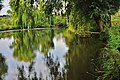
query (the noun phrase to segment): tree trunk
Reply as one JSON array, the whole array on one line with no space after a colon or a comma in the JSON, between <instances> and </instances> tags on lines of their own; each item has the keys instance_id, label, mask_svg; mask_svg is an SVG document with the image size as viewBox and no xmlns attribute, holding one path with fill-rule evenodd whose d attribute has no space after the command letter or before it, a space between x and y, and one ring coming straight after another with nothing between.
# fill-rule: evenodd
<instances>
[{"instance_id":1,"label":"tree trunk","mask_svg":"<svg viewBox=\"0 0 120 80\"><path fill-rule=\"evenodd\" d=\"M98 27L100 33L103 29L103 22L101 16L97 17L94 17L95 20Z\"/></svg>"},{"instance_id":2,"label":"tree trunk","mask_svg":"<svg viewBox=\"0 0 120 80\"><path fill-rule=\"evenodd\" d=\"M99 17L98 23L99 31L101 32L103 29L103 22L101 17Z\"/></svg>"}]
</instances>

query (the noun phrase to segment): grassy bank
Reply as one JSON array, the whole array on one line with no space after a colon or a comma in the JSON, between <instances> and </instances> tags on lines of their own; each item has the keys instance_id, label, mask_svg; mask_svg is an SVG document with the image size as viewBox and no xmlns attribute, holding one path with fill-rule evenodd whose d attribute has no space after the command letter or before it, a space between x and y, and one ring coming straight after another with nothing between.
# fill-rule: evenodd
<instances>
[{"instance_id":1,"label":"grassy bank","mask_svg":"<svg viewBox=\"0 0 120 80\"><path fill-rule=\"evenodd\" d=\"M104 72L104 74L102 76L102 80L120 80L120 27L111 27L108 31L108 36L107 34L108 40L107 38L107 43L106 47L102 50L102 64L103 62L102 68ZM101 80L100 78L99 80Z\"/></svg>"}]
</instances>

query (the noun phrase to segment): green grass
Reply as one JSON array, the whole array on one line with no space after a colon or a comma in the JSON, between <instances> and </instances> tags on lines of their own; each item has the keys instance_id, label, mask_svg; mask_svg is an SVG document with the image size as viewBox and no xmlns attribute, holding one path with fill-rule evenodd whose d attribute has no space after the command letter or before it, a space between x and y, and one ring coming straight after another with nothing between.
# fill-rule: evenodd
<instances>
[{"instance_id":1,"label":"green grass","mask_svg":"<svg viewBox=\"0 0 120 80\"><path fill-rule=\"evenodd\" d=\"M106 37L108 36L107 43L106 47L103 49L101 53L102 53L102 59L103 63L102 67L104 72L105 72L103 75L102 79L99 80L120 80L120 49L119 51L120 45L120 27L110 27L112 28L108 29L108 32L106 32L108 35Z\"/></svg>"}]
</instances>

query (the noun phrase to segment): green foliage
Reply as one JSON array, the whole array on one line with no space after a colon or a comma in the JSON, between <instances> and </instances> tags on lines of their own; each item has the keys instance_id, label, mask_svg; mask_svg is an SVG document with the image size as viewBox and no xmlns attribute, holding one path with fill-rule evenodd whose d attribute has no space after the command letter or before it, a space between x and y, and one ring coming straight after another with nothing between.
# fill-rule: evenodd
<instances>
[{"instance_id":1,"label":"green foliage","mask_svg":"<svg viewBox=\"0 0 120 80\"><path fill-rule=\"evenodd\" d=\"M120 9L116 14L112 16L112 26L120 26Z\"/></svg>"},{"instance_id":2,"label":"green foliage","mask_svg":"<svg viewBox=\"0 0 120 80\"><path fill-rule=\"evenodd\" d=\"M104 79L111 80L119 80L120 78L120 52L118 48L120 47L120 35L119 37L120 33L120 28L118 27L112 27L111 29L110 27L109 34L109 40L108 38L107 42L108 40L107 45L104 49L103 52L103 61L104 65L103 63L103 68L105 72L105 74L103 76Z\"/></svg>"},{"instance_id":3,"label":"green foliage","mask_svg":"<svg viewBox=\"0 0 120 80\"><path fill-rule=\"evenodd\" d=\"M88 23L86 22L85 24L85 18L83 16L77 15L71 12L71 14L69 16L69 22L67 23L69 28L69 29L73 29L75 32L76 33L81 33L88 32L94 28L92 27L96 27L94 26L89 22ZM67 18L67 20L68 20L68 19Z\"/></svg>"},{"instance_id":4,"label":"green foliage","mask_svg":"<svg viewBox=\"0 0 120 80\"><path fill-rule=\"evenodd\" d=\"M14 28L11 23L11 18L0 18L0 30L14 29L12 28Z\"/></svg>"},{"instance_id":5,"label":"green foliage","mask_svg":"<svg viewBox=\"0 0 120 80\"><path fill-rule=\"evenodd\" d=\"M56 16L55 14L51 14L54 12L50 12L50 7L47 6L52 4L54 4L48 1L40 0L38 4L38 0L36 6L33 6L33 3L35 2L30 3L30 2L26 0L22 0L14 1L16 0L11 0L10 3L10 4L12 11L12 19L14 26L17 26L19 28L26 28L41 27L41 26L44 27L49 26L57 24L59 24L59 22L55 22L58 20ZM55 2L54 7L58 5L57 3L58 3L61 4L61 2L59 3L59 1L57 2ZM60 15L59 17L61 20L58 21L62 21L65 25L64 19L63 21L62 19ZM56 7L57 10L60 6L57 6L59 7Z\"/></svg>"},{"instance_id":6,"label":"green foliage","mask_svg":"<svg viewBox=\"0 0 120 80\"><path fill-rule=\"evenodd\" d=\"M75 22L75 26L77 21L77 24L86 24L86 22L88 23L97 24L97 26L101 26L102 25L103 28L104 25L108 25L107 24L110 20L110 16L114 14L119 10L120 4L120 0L113 0L115 1L111 0L76 0L78 1L74 0L67 0L68 4L66 7L67 7L66 10L66 11L70 11L65 13L68 15L71 15L72 12L73 16L72 14L73 18L76 18L72 20L76 21ZM103 24L101 24L101 25L99 24L100 22L99 23L100 18L101 20ZM76 19L77 18L79 19Z\"/></svg>"},{"instance_id":7,"label":"green foliage","mask_svg":"<svg viewBox=\"0 0 120 80\"><path fill-rule=\"evenodd\" d=\"M10 3L11 8L13 12L12 13L12 18L14 26L16 26L20 28L29 28L33 27L35 22L34 23L33 9L32 5L34 4L31 4L31 1L20 0L16 1L17 0L11 0Z\"/></svg>"},{"instance_id":8,"label":"green foliage","mask_svg":"<svg viewBox=\"0 0 120 80\"><path fill-rule=\"evenodd\" d=\"M54 20L54 24L57 26L67 27L66 26L66 18L61 16L62 15L54 15L53 20Z\"/></svg>"},{"instance_id":9,"label":"green foliage","mask_svg":"<svg viewBox=\"0 0 120 80\"><path fill-rule=\"evenodd\" d=\"M105 42L103 43L107 43L107 41L108 41L110 36L109 35L109 28L105 27L107 28L103 28L105 29L100 33L100 37L101 41Z\"/></svg>"},{"instance_id":10,"label":"green foliage","mask_svg":"<svg viewBox=\"0 0 120 80\"><path fill-rule=\"evenodd\" d=\"M45 4L44 3L45 9L44 8L45 12L48 16L51 15L52 15L52 13L56 14L60 14L59 10L60 12L60 8L61 10L63 8L63 4L61 0L43 0Z\"/></svg>"},{"instance_id":11,"label":"green foliage","mask_svg":"<svg viewBox=\"0 0 120 80\"><path fill-rule=\"evenodd\" d=\"M41 5L39 10L34 10L33 14L34 16L35 26L33 27L37 27L38 25L38 27L43 26L49 26L49 20L46 15L45 16L43 9L42 11Z\"/></svg>"},{"instance_id":12,"label":"green foliage","mask_svg":"<svg viewBox=\"0 0 120 80\"><path fill-rule=\"evenodd\" d=\"M120 5L120 0L113 0L115 1L109 0L97 0L99 1L91 0L62 0L64 1L58 0L22 0L11 0L10 3L10 4L12 11L12 21L14 25L14 27L17 26L17 28L29 28L38 27L45 26L43 27L54 25L66 25L67 22L68 26L73 27L74 30L77 30L77 32L92 31L96 31L100 30L96 27L101 25L98 23L101 22L98 20L101 20L102 23L101 24L102 27L105 26L110 23L111 19L111 15L115 14L119 9ZM36 2L36 6L33 6L34 2ZM10 11L7 12L11 13ZM109 24L108 26L110 26ZM113 21L114 23L114 20Z\"/></svg>"},{"instance_id":13,"label":"green foliage","mask_svg":"<svg viewBox=\"0 0 120 80\"><path fill-rule=\"evenodd\" d=\"M110 35L109 44L110 48L114 49L118 49L116 48L120 47L120 27L114 27L110 29L109 34Z\"/></svg>"},{"instance_id":14,"label":"green foliage","mask_svg":"<svg viewBox=\"0 0 120 80\"><path fill-rule=\"evenodd\" d=\"M69 24L69 23L76 29L80 30L80 32L86 30L94 30L92 29L97 27L93 27L93 25L95 26L97 25L98 27L99 23L100 17L104 25L101 26L103 26L108 24L110 20L112 14L115 14L118 10L120 6L118 5L120 5L120 1L118 0L114 1L108 0L100 0L96 1L92 0L77 0L79 1L73 0L62 0L64 1L59 0L41 0L40 3L42 5L39 9L44 12L44 13L47 17L50 25L53 25L54 24L53 19L55 13L55 16L61 14L63 16L69 18L67 19L68 21L68 26ZM65 10L62 9L65 8ZM63 3L64 2L64 5ZM42 7L42 10L41 9Z\"/></svg>"}]
</instances>

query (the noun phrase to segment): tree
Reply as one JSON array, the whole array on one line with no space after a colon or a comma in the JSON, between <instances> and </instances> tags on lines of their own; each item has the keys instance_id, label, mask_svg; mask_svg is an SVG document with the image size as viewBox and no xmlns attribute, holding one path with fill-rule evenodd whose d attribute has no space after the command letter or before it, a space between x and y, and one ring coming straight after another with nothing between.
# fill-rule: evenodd
<instances>
[{"instance_id":1,"label":"tree","mask_svg":"<svg viewBox=\"0 0 120 80\"><path fill-rule=\"evenodd\" d=\"M36 11L34 10L38 8L34 8L33 4L36 2L40 5L43 11L47 16L50 20L51 26L53 22L52 17L54 15L64 14L67 15L68 19L68 23L69 21L69 16L72 15L72 19L73 18L71 22L73 22L75 25L76 26L79 24L93 23L97 25L99 29L99 31L103 31L101 30L106 26L110 27L111 25L111 15L115 14L119 9L120 7L120 0L16 0L11 0L10 3L11 8L13 12L14 20L14 22L20 25L28 27L30 26L34 26L35 20L34 21L35 14L33 14L37 12L37 9ZM42 2L42 6L41 4ZM64 5L65 3L65 7Z\"/></svg>"},{"instance_id":2,"label":"tree","mask_svg":"<svg viewBox=\"0 0 120 80\"><path fill-rule=\"evenodd\" d=\"M53 14L56 15L62 14L61 13L62 11L60 13L60 9L61 11L63 6L63 5L61 0L42 0L40 1L44 1L44 6L43 4L45 13L46 14L50 22L50 25L53 25L54 24L53 19Z\"/></svg>"},{"instance_id":3,"label":"tree","mask_svg":"<svg viewBox=\"0 0 120 80\"><path fill-rule=\"evenodd\" d=\"M99 28L100 32L101 30L102 32L103 26L111 26L111 15L115 14L119 9L120 7L120 0L76 0L78 1L74 0L68 0L68 6L70 3L70 7L69 5L68 8L71 7L70 9L74 12L73 13L81 16L85 16L84 17L87 23L88 22L92 20L94 20Z\"/></svg>"},{"instance_id":4,"label":"tree","mask_svg":"<svg viewBox=\"0 0 120 80\"><path fill-rule=\"evenodd\" d=\"M1 10L3 5L2 4L2 0L0 0L0 10Z\"/></svg>"},{"instance_id":5,"label":"tree","mask_svg":"<svg viewBox=\"0 0 120 80\"><path fill-rule=\"evenodd\" d=\"M80 22L84 24L87 23L85 22L89 22L93 21L92 22L94 21L98 27L100 32L101 30L102 32L103 26L111 26L111 15L115 14L119 9L120 7L120 0L63 0L67 5L65 9L66 9L66 13L65 13L68 17L71 13L74 19L75 18L74 20L76 20L76 17L79 17L80 18L78 22ZM47 0L46 2L52 1L49 3L54 3L54 4L48 5L47 4L47 8L48 10L46 11L53 11L54 8L56 8L56 6L54 2L56 1L53 0ZM61 1L57 0L58 1L57 3ZM64 7L60 7L58 8L62 8ZM85 19L85 21L82 20ZM85 23L83 23L84 21ZM76 22L75 23L76 25Z\"/></svg>"},{"instance_id":6,"label":"tree","mask_svg":"<svg viewBox=\"0 0 120 80\"><path fill-rule=\"evenodd\" d=\"M33 9L34 5L33 7L34 1L35 0L11 0L10 2L10 6L12 10L12 17L14 25L15 26L19 27L20 28L32 28L30 27L34 26L35 21L34 20L34 13Z\"/></svg>"}]
</instances>

